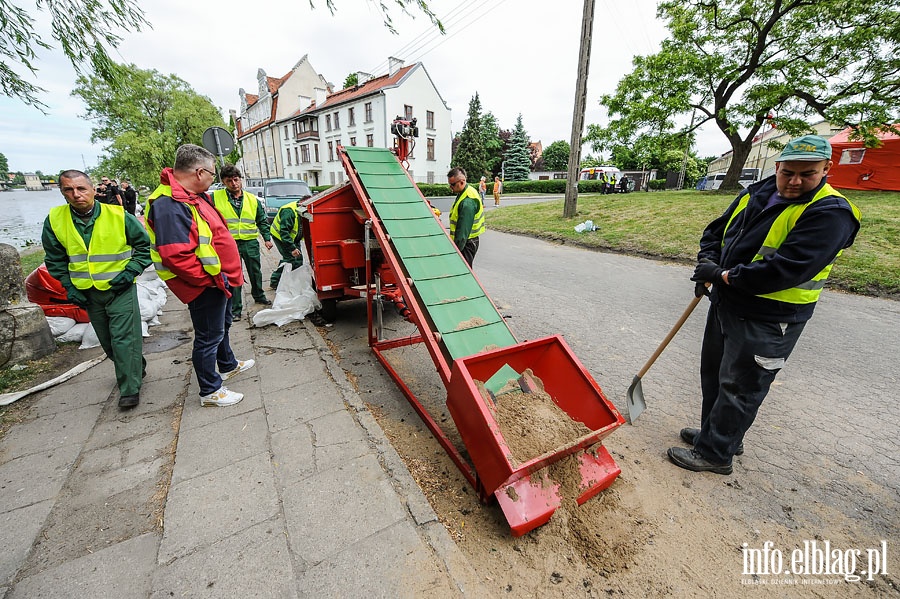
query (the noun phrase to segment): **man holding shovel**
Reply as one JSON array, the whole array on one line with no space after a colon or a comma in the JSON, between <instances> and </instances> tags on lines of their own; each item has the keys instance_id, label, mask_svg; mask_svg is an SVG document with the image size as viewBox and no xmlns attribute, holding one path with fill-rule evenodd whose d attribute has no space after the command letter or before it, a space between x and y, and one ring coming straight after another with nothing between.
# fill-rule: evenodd
<instances>
[{"instance_id":1,"label":"man holding shovel","mask_svg":"<svg viewBox=\"0 0 900 599\"><path fill-rule=\"evenodd\" d=\"M700 428L682 428L680 435L693 448L673 447L668 450L669 459L679 467L698 472L732 473L732 457L743 452L743 437L752 424L774 378L791 353L814 308L837 256L853 243L860 226L860 210L827 183L826 178L833 163L831 143L819 136L807 135L789 141L776 162L776 174L743 190L723 215L708 225L701 238L697 265L691 280L696 282L695 295L709 294L711 304L704 334L700 366L702 397Z\"/></svg>"}]
</instances>

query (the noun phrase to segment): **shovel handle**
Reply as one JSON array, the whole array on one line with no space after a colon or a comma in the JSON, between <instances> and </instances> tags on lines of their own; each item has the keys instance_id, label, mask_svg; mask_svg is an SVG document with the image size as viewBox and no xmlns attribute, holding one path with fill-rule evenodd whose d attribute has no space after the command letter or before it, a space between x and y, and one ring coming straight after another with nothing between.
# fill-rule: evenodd
<instances>
[{"instance_id":1,"label":"shovel handle","mask_svg":"<svg viewBox=\"0 0 900 599\"><path fill-rule=\"evenodd\" d=\"M636 376L638 379L642 378L665 349L689 317L699 303L703 296L693 298L681 316Z\"/></svg>"}]
</instances>

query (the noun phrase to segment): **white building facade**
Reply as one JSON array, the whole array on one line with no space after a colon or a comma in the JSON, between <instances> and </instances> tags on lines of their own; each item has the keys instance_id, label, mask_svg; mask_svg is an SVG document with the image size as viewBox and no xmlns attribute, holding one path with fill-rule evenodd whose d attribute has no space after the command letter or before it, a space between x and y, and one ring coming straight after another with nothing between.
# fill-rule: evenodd
<instances>
[{"instance_id":1,"label":"white building facade","mask_svg":"<svg viewBox=\"0 0 900 599\"><path fill-rule=\"evenodd\" d=\"M285 177L305 180L312 186L341 184L347 177L337 154L338 145L390 148L395 144L390 125L399 116L408 120L416 117L419 134L409 158L409 172L416 182L432 183L442 181L450 167L452 139L451 134L451 111L438 92L423 64L417 63L404 67L402 61L390 58L389 74L374 78L364 73L357 73L359 82L356 86L325 95L320 92L315 96L301 97L299 110L277 122L282 153L280 159Z\"/></svg>"}]
</instances>

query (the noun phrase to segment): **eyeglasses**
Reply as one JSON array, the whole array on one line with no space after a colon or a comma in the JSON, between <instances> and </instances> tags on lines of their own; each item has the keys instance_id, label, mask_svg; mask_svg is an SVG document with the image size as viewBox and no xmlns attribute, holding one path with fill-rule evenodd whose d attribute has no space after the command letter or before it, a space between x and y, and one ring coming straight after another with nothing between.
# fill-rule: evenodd
<instances>
[{"instance_id":1,"label":"eyeglasses","mask_svg":"<svg viewBox=\"0 0 900 599\"><path fill-rule=\"evenodd\" d=\"M451 189L464 182L462 180L458 180L456 181L448 181L448 185L452 188Z\"/></svg>"},{"instance_id":2,"label":"eyeglasses","mask_svg":"<svg viewBox=\"0 0 900 599\"><path fill-rule=\"evenodd\" d=\"M217 178L217 173L208 169L202 167L197 170L201 170L206 172L210 174L213 178L213 180L216 180Z\"/></svg>"}]
</instances>

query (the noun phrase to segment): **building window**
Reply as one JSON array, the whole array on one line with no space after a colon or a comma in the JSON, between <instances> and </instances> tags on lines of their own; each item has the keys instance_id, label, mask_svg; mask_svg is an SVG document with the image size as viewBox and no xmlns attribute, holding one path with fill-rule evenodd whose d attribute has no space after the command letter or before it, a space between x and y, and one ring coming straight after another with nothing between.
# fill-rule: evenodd
<instances>
[{"instance_id":1,"label":"building window","mask_svg":"<svg viewBox=\"0 0 900 599\"><path fill-rule=\"evenodd\" d=\"M350 145L352 146L356 146L356 137L350 137Z\"/></svg>"},{"instance_id":2,"label":"building window","mask_svg":"<svg viewBox=\"0 0 900 599\"><path fill-rule=\"evenodd\" d=\"M289 139L289 127L290 126L286 125L284 127L284 138L285 140Z\"/></svg>"},{"instance_id":3,"label":"building window","mask_svg":"<svg viewBox=\"0 0 900 599\"><path fill-rule=\"evenodd\" d=\"M290 148L287 148L286 153L286 163L288 166L292 165L291 160L291 153Z\"/></svg>"},{"instance_id":4,"label":"building window","mask_svg":"<svg viewBox=\"0 0 900 599\"><path fill-rule=\"evenodd\" d=\"M429 129L433 129L435 128L434 121L434 112L432 111L426 111L426 127Z\"/></svg>"},{"instance_id":5,"label":"building window","mask_svg":"<svg viewBox=\"0 0 900 599\"><path fill-rule=\"evenodd\" d=\"M312 120L310 123L310 130L313 131L318 131L318 120L316 119L317 120Z\"/></svg>"},{"instance_id":6,"label":"building window","mask_svg":"<svg viewBox=\"0 0 900 599\"><path fill-rule=\"evenodd\" d=\"M410 121L413 117L413 107L409 105L405 105L404 107L404 111L405 119Z\"/></svg>"},{"instance_id":7,"label":"building window","mask_svg":"<svg viewBox=\"0 0 900 599\"><path fill-rule=\"evenodd\" d=\"M373 134L367 134L366 137L367 143L367 147L374 147L374 138Z\"/></svg>"},{"instance_id":8,"label":"building window","mask_svg":"<svg viewBox=\"0 0 900 599\"><path fill-rule=\"evenodd\" d=\"M370 122L373 120L372 117L372 104L371 102L367 102L364 106L365 114L365 122Z\"/></svg>"},{"instance_id":9,"label":"building window","mask_svg":"<svg viewBox=\"0 0 900 599\"><path fill-rule=\"evenodd\" d=\"M337 111L333 113L334 129L338 129L340 128L339 119L339 111L338 113Z\"/></svg>"},{"instance_id":10,"label":"building window","mask_svg":"<svg viewBox=\"0 0 900 599\"><path fill-rule=\"evenodd\" d=\"M329 114L330 115L326 115L326 131L331 131L332 129L331 115Z\"/></svg>"},{"instance_id":11,"label":"building window","mask_svg":"<svg viewBox=\"0 0 900 599\"><path fill-rule=\"evenodd\" d=\"M351 108L348 108L348 125L351 126L355 126L355 110L353 107L349 107Z\"/></svg>"},{"instance_id":12,"label":"building window","mask_svg":"<svg viewBox=\"0 0 900 599\"><path fill-rule=\"evenodd\" d=\"M427 160L435 160L435 142L434 138L427 138Z\"/></svg>"},{"instance_id":13,"label":"building window","mask_svg":"<svg viewBox=\"0 0 900 599\"><path fill-rule=\"evenodd\" d=\"M319 148L319 144L314 144L314 150L315 162L318 163L320 162Z\"/></svg>"},{"instance_id":14,"label":"building window","mask_svg":"<svg viewBox=\"0 0 900 599\"><path fill-rule=\"evenodd\" d=\"M301 153L301 159L303 163L309 163L310 159L309 148L309 144L305 144L300 147Z\"/></svg>"},{"instance_id":15,"label":"building window","mask_svg":"<svg viewBox=\"0 0 900 599\"><path fill-rule=\"evenodd\" d=\"M336 184L336 176L334 171L330 172L330 183L332 186Z\"/></svg>"},{"instance_id":16,"label":"building window","mask_svg":"<svg viewBox=\"0 0 900 599\"><path fill-rule=\"evenodd\" d=\"M294 150L295 158L295 162L298 166L300 164L300 160L298 148L295 145Z\"/></svg>"},{"instance_id":17,"label":"building window","mask_svg":"<svg viewBox=\"0 0 900 599\"><path fill-rule=\"evenodd\" d=\"M329 162L334 160L333 143L334 142L330 141L328 143L328 158Z\"/></svg>"}]
</instances>

